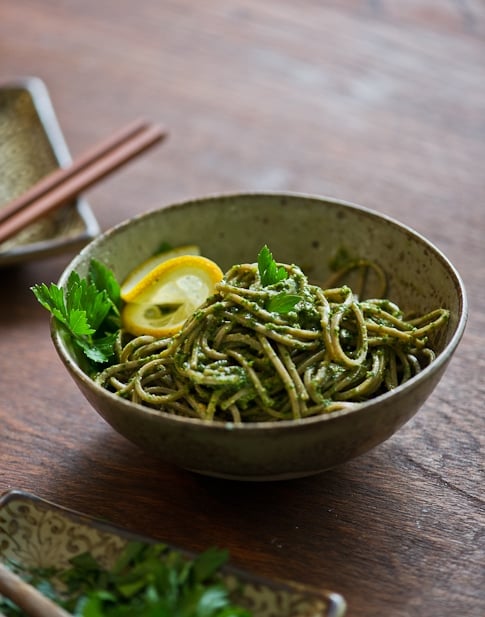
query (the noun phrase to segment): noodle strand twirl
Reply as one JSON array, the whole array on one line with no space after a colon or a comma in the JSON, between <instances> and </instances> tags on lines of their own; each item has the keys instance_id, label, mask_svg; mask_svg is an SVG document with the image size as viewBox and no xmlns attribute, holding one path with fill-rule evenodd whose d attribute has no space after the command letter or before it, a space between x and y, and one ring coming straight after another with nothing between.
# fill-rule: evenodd
<instances>
[{"instance_id":1,"label":"noodle strand twirl","mask_svg":"<svg viewBox=\"0 0 485 617\"><path fill-rule=\"evenodd\" d=\"M398 306L383 298L360 300L346 284L325 289L311 284L297 265L278 265L286 270L286 277L274 284L263 284L257 264L245 264L232 267L216 288L216 292L188 319L179 334L159 341L151 336L130 337L121 331L116 345L117 362L97 375L97 383L135 402L171 413L206 420L242 422L260 422L272 420L293 420L343 409L394 388L410 379L433 360L434 354L429 345L429 335L447 322L450 313L443 308L407 321Z\"/></svg>"}]
</instances>

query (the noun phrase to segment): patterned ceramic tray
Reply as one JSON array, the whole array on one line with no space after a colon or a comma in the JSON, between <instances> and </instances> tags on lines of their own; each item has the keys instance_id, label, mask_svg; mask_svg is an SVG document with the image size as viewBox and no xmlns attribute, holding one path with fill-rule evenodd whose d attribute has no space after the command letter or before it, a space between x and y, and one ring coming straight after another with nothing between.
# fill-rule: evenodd
<instances>
[{"instance_id":1,"label":"patterned ceramic tray","mask_svg":"<svg viewBox=\"0 0 485 617\"><path fill-rule=\"evenodd\" d=\"M67 165L72 161L44 83L36 77L0 83L0 206L17 197L50 172L58 167ZM78 199L70 204L28 226L16 235L0 244L0 266L67 251L75 252L99 233L99 227L87 203L82 199Z\"/></svg>"},{"instance_id":2,"label":"patterned ceramic tray","mask_svg":"<svg viewBox=\"0 0 485 617\"><path fill-rule=\"evenodd\" d=\"M13 490L0 496L0 560L12 562L24 567L67 567L69 559L78 554L88 551L108 568L114 561L122 548L130 539L148 540L107 523L67 509L21 491ZM345 612L345 603L342 597L335 593L313 589L293 583L266 581L244 572L226 567L224 578L228 588L238 592L233 598L242 606L252 611L253 617L342 617Z\"/></svg>"}]
</instances>

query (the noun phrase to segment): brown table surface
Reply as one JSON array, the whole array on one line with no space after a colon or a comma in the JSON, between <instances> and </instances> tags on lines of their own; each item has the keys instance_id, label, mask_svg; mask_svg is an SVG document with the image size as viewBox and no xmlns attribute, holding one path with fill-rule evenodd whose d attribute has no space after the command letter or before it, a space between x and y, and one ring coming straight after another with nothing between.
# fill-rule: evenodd
<instances>
[{"instance_id":1,"label":"brown table surface","mask_svg":"<svg viewBox=\"0 0 485 617\"><path fill-rule=\"evenodd\" d=\"M434 242L457 267L469 292L470 316L465 336L443 380L415 418L383 445L332 472L295 481L263 484L235 483L196 476L147 456L117 434L91 409L62 367L50 340L48 317L28 289L33 283L55 281L70 258L65 255L0 270L0 493L16 487L126 527L197 551L214 544L227 547L235 565L265 576L287 578L340 592L348 600L348 616L481 616L485 614L483 468L485 378L485 4L480 0L325 0L211 0L100 0L74 2L5 0L0 4L0 78L36 75L46 82L65 136L73 155L140 115L167 125L171 139L91 190L87 197L103 230L132 215L169 202L220 191L267 190L308 192L356 202L405 222Z\"/></svg>"}]
</instances>

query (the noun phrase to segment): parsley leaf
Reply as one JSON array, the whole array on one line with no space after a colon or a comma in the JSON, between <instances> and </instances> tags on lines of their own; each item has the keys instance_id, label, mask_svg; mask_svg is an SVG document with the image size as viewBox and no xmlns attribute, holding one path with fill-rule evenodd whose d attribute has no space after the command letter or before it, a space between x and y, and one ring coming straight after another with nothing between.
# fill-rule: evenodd
<instances>
[{"instance_id":1,"label":"parsley leaf","mask_svg":"<svg viewBox=\"0 0 485 617\"><path fill-rule=\"evenodd\" d=\"M280 314L285 314L290 312L298 303L301 299L300 295L292 294L280 293L268 299L265 307L268 311L272 312L276 312Z\"/></svg>"},{"instance_id":2,"label":"parsley leaf","mask_svg":"<svg viewBox=\"0 0 485 617\"><path fill-rule=\"evenodd\" d=\"M196 580L202 581L213 575L228 559L228 551L215 548L210 548L196 557L193 563L194 573Z\"/></svg>"},{"instance_id":3,"label":"parsley leaf","mask_svg":"<svg viewBox=\"0 0 485 617\"><path fill-rule=\"evenodd\" d=\"M288 274L284 267L277 265L273 258L272 254L266 244L260 251L258 255L258 269L262 285L264 287L275 284L288 278Z\"/></svg>"},{"instance_id":4,"label":"parsley leaf","mask_svg":"<svg viewBox=\"0 0 485 617\"><path fill-rule=\"evenodd\" d=\"M31 289L40 304L66 329L75 345L79 347L90 362L97 364L107 363L114 355L113 345L120 326L120 287L113 273L103 264L96 260L91 260L87 278L81 278L77 272L73 271L68 278L65 288L60 287L52 282L48 287L45 283L34 285Z\"/></svg>"},{"instance_id":5,"label":"parsley leaf","mask_svg":"<svg viewBox=\"0 0 485 617\"><path fill-rule=\"evenodd\" d=\"M163 241L155 252L155 254L163 253L173 249L173 245L166 241Z\"/></svg>"},{"instance_id":6,"label":"parsley leaf","mask_svg":"<svg viewBox=\"0 0 485 617\"><path fill-rule=\"evenodd\" d=\"M52 600L77 617L189 617L252 617L250 612L234 603L230 596L228 587L219 569L227 560L228 552L213 548L191 559L163 544L148 544L132 541L126 545L115 564L110 568L103 567L91 553L80 554L72 559L67 569L52 570L48 576L59 581L63 587L62 595L52 586L48 593ZM49 580L45 578L46 572L33 569L24 573L23 577L38 589L44 591ZM11 603L0 598L0 610L8 617L19 615Z\"/></svg>"},{"instance_id":7,"label":"parsley leaf","mask_svg":"<svg viewBox=\"0 0 485 617\"><path fill-rule=\"evenodd\" d=\"M258 270L262 286L267 287L279 283L288 279L288 271L282 266L278 266L274 259L267 245L265 245L260 251L258 255ZM266 302L265 307L268 311L283 314L289 314L302 298L298 295L289 293L283 291L270 297Z\"/></svg>"},{"instance_id":8,"label":"parsley leaf","mask_svg":"<svg viewBox=\"0 0 485 617\"><path fill-rule=\"evenodd\" d=\"M120 287L118 282L114 276L113 272L102 263L94 259L90 261L89 274L89 279L96 287L99 291L106 290L107 295L111 302L114 309L118 309L121 303L120 294Z\"/></svg>"}]
</instances>

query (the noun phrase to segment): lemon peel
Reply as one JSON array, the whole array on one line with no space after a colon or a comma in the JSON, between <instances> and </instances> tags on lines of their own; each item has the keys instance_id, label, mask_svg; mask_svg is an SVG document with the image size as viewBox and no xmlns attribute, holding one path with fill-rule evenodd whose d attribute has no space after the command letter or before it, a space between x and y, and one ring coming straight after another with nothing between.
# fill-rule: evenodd
<instances>
[{"instance_id":1,"label":"lemon peel","mask_svg":"<svg viewBox=\"0 0 485 617\"><path fill-rule=\"evenodd\" d=\"M160 264L173 258L183 255L200 255L200 249L197 245L191 244L177 247L157 253L144 261L128 274L120 287L120 295L122 300L129 301L129 297L138 283Z\"/></svg>"},{"instance_id":2,"label":"lemon peel","mask_svg":"<svg viewBox=\"0 0 485 617\"><path fill-rule=\"evenodd\" d=\"M124 329L136 336L146 334L158 337L172 336L180 330L188 317L211 295L215 292L215 286L223 277L223 273L217 264L208 258L198 255L189 255L185 254L162 262L137 282L125 296L125 303L121 315Z\"/></svg>"}]
</instances>

